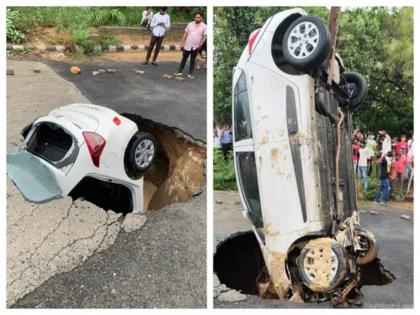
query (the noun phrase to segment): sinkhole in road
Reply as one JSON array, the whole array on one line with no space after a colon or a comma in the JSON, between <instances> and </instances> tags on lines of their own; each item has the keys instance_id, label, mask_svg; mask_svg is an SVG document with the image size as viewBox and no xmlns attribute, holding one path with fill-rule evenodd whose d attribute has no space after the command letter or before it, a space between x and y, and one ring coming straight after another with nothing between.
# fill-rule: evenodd
<instances>
[{"instance_id":1,"label":"sinkhole in road","mask_svg":"<svg viewBox=\"0 0 420 315\"><path fill-rule=\"evenodd\" d=\"M172 127L147 119L135 114L123 113L122 115L133 121L139 126L139 130L152 134L155 138L157 143L157 153L154 162L144 173L144 208L150 210L160 209L172 203L183 202L188 199L205 184L205 170L206 148L205 143L190 136L178 128ZM103 183L94 185L91 179L86 178L84 183L80 183L75 191L71 194L74 199L83 198L97 205L105 210L111 210L118 212L127 213L131 211L130 206L131 192L120 185ZM105 185L109 187L101 187Z\"/></svg>"},{"instance_id":2,"label":"sinkhole in road","mask_svg":"<svg viewBox=\"0 0 420 315\"><path fill-rule=\"evenodd\" d=\"M253 231L241 232L233 234L218 244L214 256L214 271L218 277L221 283L232 289L238 290L245 294L258 295L262 284L267 283L268 276L267 270L261 250ZM390 271L386 270L378 258L368 264L360 266L361 278L358 285L358 288L369 285L375 285L380 286L388 284L395 280L395 276ZM261 297L268 298L275 298L274 294L265 294Z\"/></svg>"}]
</instances>

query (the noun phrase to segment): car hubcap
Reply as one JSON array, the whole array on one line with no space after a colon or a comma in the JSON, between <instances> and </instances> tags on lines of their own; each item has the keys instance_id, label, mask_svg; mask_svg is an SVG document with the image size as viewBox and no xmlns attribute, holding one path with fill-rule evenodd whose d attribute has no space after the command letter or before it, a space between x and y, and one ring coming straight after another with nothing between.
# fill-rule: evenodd
<instances>
[{"instance_id":1,"label":"car hubcap","mask_svg":"<svg viewBox=\"0 0 420 315\"><path fill-rule=\"evenodd\" d=\"M305 274L310 281L316 284L319 284L324 286L328 284L333 280L337 273L338 269L338 258L334 251L330 247L324 246L310 249L305 256L303 264Z\"/></svg>"},{"instance_id":2,"label":"car hubcap","mask_svg":"<svg viewBox=\"0 0 420 315\"><path fill-rule=\"evenodd\" d=\"M137 165L141 168L145 168L149 166L152 161L154 154L155 151L154 144L151 140L147 139L143 139L138 145L135 152L135 160Z\"/></svg>"},{"instance_id":3,"label":"car hubcap","mask_svg":"<svg viewBox=\"0 0 420 315\"><path fill-rule=\"evenodd\" d=\"M308 57L313 54L317 47L319 42L319 33L318 29L314 23L310 22L301 22L295 26L289 35L288 40L288 51L294 58L299 59L303 59Z\"/></svg>"}]
</instances>

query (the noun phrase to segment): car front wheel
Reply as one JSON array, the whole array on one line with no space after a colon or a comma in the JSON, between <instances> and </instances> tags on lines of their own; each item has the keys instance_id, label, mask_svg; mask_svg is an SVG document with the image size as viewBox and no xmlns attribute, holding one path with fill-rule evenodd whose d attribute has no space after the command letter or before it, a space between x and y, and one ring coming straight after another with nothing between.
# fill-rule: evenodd
<instances>
[{"instance_id":1,"label":"car front wheel","mask_svg":"<svg viewBox=\"0 0 420 315\"><path fill-rule=\"evenodd\" d=\"M143 174L152 164L155 158L157 149L156 146L156 140L151 134L143 132L137 132L130 141L126 150L125 157L125 165L129 176L136 179L140 178Z\"/></svg>"},{"instance_id":2,"label":"car front wheel","mask_svg":"<svg viewBox=\"0 0 420 315\"><path fill-rule=\"evenodd\" d=\"M326 60L331 48L331 38L329 30L323 21L318 17L307 15L309 16L303 16L295 20L287 29L283 38L283 52L286 63L287 62L296 68L306 71L319 67Z\"/></svg>"}]
</instances>

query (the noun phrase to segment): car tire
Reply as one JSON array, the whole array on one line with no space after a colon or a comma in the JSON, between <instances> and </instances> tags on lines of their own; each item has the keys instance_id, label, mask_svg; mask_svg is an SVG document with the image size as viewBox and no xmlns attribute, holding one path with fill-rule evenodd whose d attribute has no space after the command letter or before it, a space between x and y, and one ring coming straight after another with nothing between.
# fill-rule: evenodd
<instances>
[{"instance_id":1,"label":"car tire","mask_svg":"<svg viewBox=\"0 0 420 315\"><path fill-rule=\"evenodd\" d=\"M350 97L349 108L353 110L360 106L364 99L367 95L367 84L364 78L361 74L354 72L355 73L350 72L341 74L341 80L340 85L344 85L346 90Z\"/></svg>"},{"instance_id":2,"label":"car tire","mask_svg":"<svg viewBox=\"0 0 420 315\"><path fill-rule=\"evenodd\" d=\"M375 260L378 254L378 244L375 238L371 232L367 230L361 229L356 229L355 231L357 236L359 240L366 244L368 249L363 254L359 256L359 264L361 265L365 265Z\"/></svg>"},{"instance_id":3,"label":"car tire","mask_svg":"<svg viewBox=\"0 0 420 315\"><path fill-rule=\"evenodd\" d=\"M153 135L145 132L137 132L132 138L129 143L126 150L125 155L125 166L128 174L131 178L135 179L139 179L147 169L151 166L155 159L157 150L156 141Z\"/></svg>"},{"instance_id":4,"label":"car tire","mask_svg":"<svg viewBox=\"0 0 420 315\"><path fill-rule=\"evenodd\" d=\"M345 249L336 241L330 238L320 238L309 241L300 253L297 259L297 264L300 277L304 285L314 292L327 292L332 290L341 284L342 284L347 274L349 266L348 259Z\"/></svg>"},{"instance_id":5,"label":"car tire","mask_svg":"<svg viewBox=\"0 0 420 315\"><path fill-rule=\"evenodd\" d=\"M285 61L296 68L307 72L307 71L321 66L329 54L331 47L331 38L330 33L325 23L318 17L307 15L296 19L287 29L282 41L283 53Z\"/></svg>"}]
</instances>

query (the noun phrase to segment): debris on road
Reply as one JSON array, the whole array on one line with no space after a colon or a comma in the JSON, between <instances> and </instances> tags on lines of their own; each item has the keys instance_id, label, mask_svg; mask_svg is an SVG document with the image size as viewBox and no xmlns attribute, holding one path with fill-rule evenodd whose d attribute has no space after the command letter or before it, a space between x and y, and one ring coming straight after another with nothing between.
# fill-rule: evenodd
<instances>
[{"instance_id":1,"label":"debris on road","mask_svg":"<svg viewBox=\"0 0 420 315\"><path fill-rule=\"evenodd\" d=\"M380 213L377 211L373 211L373 210L368 213L371 215L377 215Z\"/></svg>"},{"instance_id":2,"label":"debris on road","mask_svg":"<svg viewBox=\"0 0 420 315\"><path fill-rule=\"evenodd\" d=\"M7 75L14 75L14 69L12 69L8 68L7 71Z\"/></svg>"},{"instance_id":3,"label":"debris on road","mask_svg":"<svg viewBox=\"0 0 420 315\"><path fill-rule=\"evenodd\" d=\"M175 77L175 80L180 81L185 81L185 77Z\"/></svg>"},{"instance_id":4,"label":"debris on road","mask_svg":"<svg viewBox=\"0 0 420 315\"><path fill-rule=\"evenodd\" d=\"M220 302L237 302L242 301L246 299L246 295L243 294L238 291L234 290L230 290L220 294L217 298Z\"/></svg>"},{"instance_id":5,"label":"debris on road","mask_svg":"<svg viewBox=\"0 0 420 315\"><path fill-rule=\"evenodd\" d=\"M34 68L33 71L35 73L40 73L41 71L41 69L39 68Z\"/></svg>"},{"instance_id":6,"label":"debris on road","mask_svg":"<svg viewBox=\"0 0 420 315\"><path fill-rule=\"evenodd\" d=\"M408 215L401 215L400 218L404 220L411 220L411 217Z\"/></svg>"},{"instance_id":7,"label":"debris on road","mask_svg":"<svg viewBox=\"0 0 420 315\"><path fill-rule=\"evenodd\" d=\"M147 220L146 216L138 213L130 213L128 214L127 214L122 224L122 227L125 232L129 233L139 229L145 224Z\"/></svg>"},{"instance_id":8,"label":"debris on road","mask_svg":"<svg viewBox=\"0 0 420 315\"><path fill-rule=\"evenodd\" d=\"M97 71L100 73L106 73L106 70L104 69L98 69Z\"/></svg>"},{"instance_id":9,"label":"debris on road","mask_svg":"<svg viewBox=\"0 0 420 315\"><path fill-rule=\"evenodd\" d=\"M105 72L110 73L115 73L118 71L115 69L109 68L105 70L107 71Z\"/></svg>"},{"instance_id":10,"label":"debris on road","mask_svg":"<svg viewBox=\"0 0 420 315\"><path fill-rule=\"evenodd\" d=\"M96 76L97 75L101 73L98 71L92 71L92 75Z\"/></svg>"},{"instance_id":11,"label":"debris on road","mask_svg":"<svg viewBox=\"0 0 420 315\"><path fill-rule=\"evenodd\" d=\"M172 78L173 77L167 74L164 74L163 77L164 79L171 80Z\"/></svg>"},{"instance_id":12,"label":"debris on road","mask_svg":"<svg viewBox=\"0 0 420 315\"><path fill-rule=\"evenodd\" d=\"M143 75L145 71L143 70L136 70L135 73L139 75Z\"/></svg>"},{"instance_id":13,"label":"debris on road","mask_svg":"<svg viewBox=\"0 0 420 315\"><path fill-rule=\"evenodd\" d=\"M217 203L215 204L223 204L223 201L219 200L214 201Z\"/></svg>"},{"instance_id":14,"label":"debris on road","mask_svg":"<svg viewBox=\"0 0 420 315\"><path fill-rule=\"evenodd\" d=\"M72 66L70 69L70 72L73 74L78 74L82 71L81 70L80 68L76 66Z\"/></svg>"}]
</instances>

